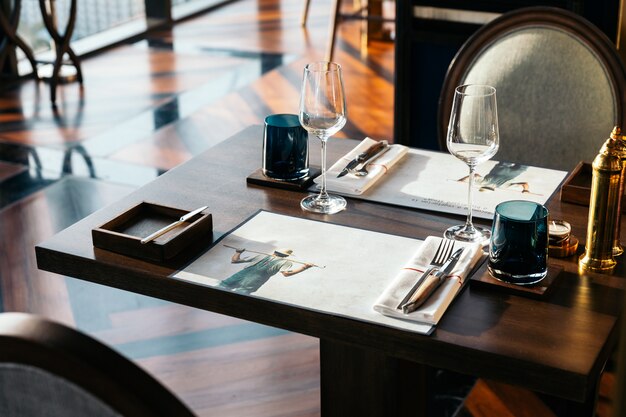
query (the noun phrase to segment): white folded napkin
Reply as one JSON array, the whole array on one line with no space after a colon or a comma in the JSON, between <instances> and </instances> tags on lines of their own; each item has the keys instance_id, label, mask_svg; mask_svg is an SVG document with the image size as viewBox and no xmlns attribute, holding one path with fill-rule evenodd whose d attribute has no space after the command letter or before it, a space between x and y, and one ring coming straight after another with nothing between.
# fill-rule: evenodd
<instances>
[{"instance_id":1,"label":"white folded napkin","mask_svg":"<svg viewBox=\"0 0 626 417\"><path fill-rule=\"evenodd\" d=\"M471 243L455 242L454 249L464 248L460 258L449 276L425 302L422 306L415 311L406 315L397 306L404 298L415 283L428 267L442 239L434 236L429 236L420 246L413 257L399 273L374 304L373 309L384 315L422 323L437 324L449 305L463 285L464 281L473 268L483 256L482 246L478 243Z\"/></svg>"},{"instance_id":2,"label":"white folded napkin","mask_svg":"<svg viewBox=\"0 0 626 417\"><path fill-rule=\"evenodd\" d=\"M350 173L338 179L337 175L344 169L346 165L361 153L366 151L370 146L378 142L370 138L366 138L352 150L341 158L332 166L327 170L327 190L349 195L360 195L373 185L377 181L397 162L408 152L408 147L401 145L390 145L389 150L368 165L368 175L360 177ZM319 184L322 178L318 177L314 181Z\"/></svg>"}]
</instances>

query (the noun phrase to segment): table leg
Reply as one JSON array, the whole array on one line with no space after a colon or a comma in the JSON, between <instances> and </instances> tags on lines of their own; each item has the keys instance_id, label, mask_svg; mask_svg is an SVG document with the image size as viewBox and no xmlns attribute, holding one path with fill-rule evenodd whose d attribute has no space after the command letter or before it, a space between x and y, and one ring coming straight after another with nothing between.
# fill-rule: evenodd
<instances>
[{"instance_id":1,"label":"table leg","mask_svg":"<svg viewBox=\"0 0 626 417\"><path fill-rule=\"evenodd\" d=\"M549 396L542 396L544 401L554 412L556 416L571 417L594 417L596 414L596 409L599 390L599 379L592 385L590 385L589 393L586 400L582 403Z\"/></svg>"},{"instance_id":2,"label":"table leg","mask_svg":"<svg viewBox=\"0 0 626 417\"><path fill-rule=\"evenodd\" d=\"M385 417L395 415L426 416L428 394L426 381L429 369L427 366L387 356L383 353L368 350L332 341L320 340L321 402L322 417L369 416Z\"/></svg>"},{"instance_id":3,"label":"table leg","mask_svg":"<svg viewBox=\"0 0 626 417\"><path fill-rule=\"evenodd\" d=\"M329 26L329 33L326 51L325 60L328 61L332 61L333 59L335 44L336 33L338 28L339 18L340 20L339 13L341 4L341 0L332 0L331 11Z\"/></svg>"},{"instance_id":4,"label":"table leg","mask_svg":"<svg viewBox=\"0 0 626 417\"><path fill-rule=\"evenodd\" d=\"M383 0L369 0L367 3L367 9L366 18L371 17L374 19L367 19L366 31L367 35L367 45L369 45L369 39L377 40L381 40L384 38L383 31Z\"/></svg>"}]
</instances>

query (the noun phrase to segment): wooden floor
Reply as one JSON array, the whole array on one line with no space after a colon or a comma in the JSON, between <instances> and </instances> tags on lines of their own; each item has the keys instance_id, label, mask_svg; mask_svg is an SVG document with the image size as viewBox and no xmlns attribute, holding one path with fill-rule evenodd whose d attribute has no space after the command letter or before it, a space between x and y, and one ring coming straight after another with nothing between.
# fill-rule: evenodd
<instances>
[{"instance_id":1,"label":"wooden floor","mask_svg":"<svg viewBox=\"0 0 626 417\"><path fill-rule=\"evenodd\" d=\"M274 0L241 0L177 25L172 29L152 33L143 41L128 43L83 61L84 90L72 83L60 88L58 112L50 108L48 87L29 81L2 88L0 95L0 234L0 310L34 312L75 326L107 343L140 364L179 395L200 416L319 416L319 353L316 339L38 271L34 259L33 245L92 212L116 200L169 169L185 161L249 125L260 124L268 113L297 113L302 68L307 62L323 59L331 0L312 1L307 30L298 25L304 1ZM391 139L393 125L393 43L371 43L365 51L360 47L362 23L348 20L340 26L335 59L344 66L349 122L337 137ZM461 413L470 416L551 416L551 412L532 392L479 380ZM610 380L604 387L599 416L609 416Z\"/></svg>"}]
</instances>

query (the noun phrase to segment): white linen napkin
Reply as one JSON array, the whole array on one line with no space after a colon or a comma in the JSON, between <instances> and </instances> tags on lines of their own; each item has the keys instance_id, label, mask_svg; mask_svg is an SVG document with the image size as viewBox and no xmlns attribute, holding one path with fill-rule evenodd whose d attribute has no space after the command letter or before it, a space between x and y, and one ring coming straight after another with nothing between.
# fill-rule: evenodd
<instances>
[{"instance_id":1,"label":"white linen napkin","mask_svg":"<svg viewBox=\"0 0 626 417\"><path fill-rule=\"evenodd\" d=\"M328 190L348 195L360 195L374 184L397 162L408 152L408 147L401 145L390 145L389 150L368 165L368 175L360 177L350 173L338 179L337 175L344 169L347 164L361 153L365 151L378 141L369 138L365 138L352 150L341 158L333 165L328 169L326 177ZM314 183L321 184L321 177L317 177Z\"/></svg>"},{"instance_id":2,"label":"white linen napkin","mask_svg":"<svg viewBox=\"0 0 626 417\"><path fill-rule=\"evenodd\" d=\"M464 281L473 268L484 255L480 243L471 243L455 242L455 250L462 247L465 249L450 275L426 301L422 306L415 311L406 315L397 307L414 284L428 267L442 239L434 236L429 236L420 246L413 257L398 274L373 305L374 310L384 315L422 323L437 324L449 305L463 285Z\"/></svg>"}]
</instances>

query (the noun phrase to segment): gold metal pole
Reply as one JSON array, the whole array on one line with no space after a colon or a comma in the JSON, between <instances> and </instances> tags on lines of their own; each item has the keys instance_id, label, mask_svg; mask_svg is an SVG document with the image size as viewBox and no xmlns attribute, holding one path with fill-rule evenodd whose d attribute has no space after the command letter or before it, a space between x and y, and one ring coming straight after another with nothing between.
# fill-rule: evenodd
<instances>
[{"instance_id":1,"label":"gold metal pole","mask_svg":"<svg viewBox=\"0 0 626 417\"><path fill-rule=\"evenodd\" d=\"M618 21L616 45L620 56L625 64L626 62L626 11L623 9L626 7L624 3L626 0L620 0L620 3L618 15Z\"/></svg>"}]
</instances>

